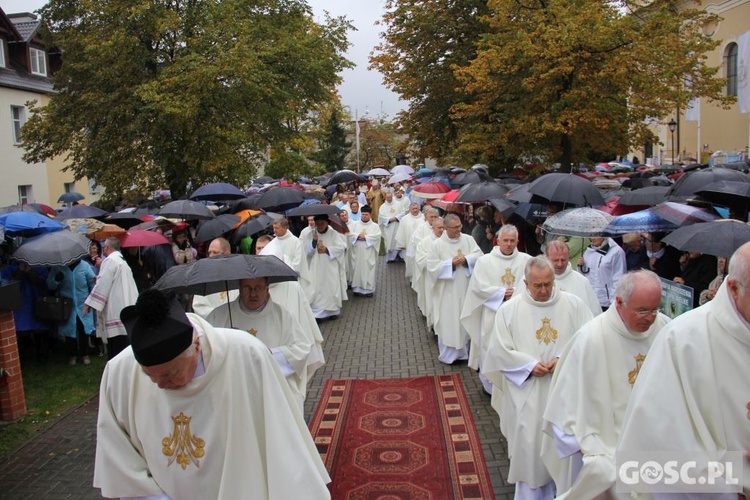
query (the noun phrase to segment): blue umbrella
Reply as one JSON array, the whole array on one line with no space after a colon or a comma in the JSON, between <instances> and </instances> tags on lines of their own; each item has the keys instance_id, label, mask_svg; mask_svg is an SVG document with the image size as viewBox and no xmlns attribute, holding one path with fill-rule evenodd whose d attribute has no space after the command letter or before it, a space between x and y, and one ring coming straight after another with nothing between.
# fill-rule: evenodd
<instances>
[{"instance_id":1,"label":"blue umbrella","mask_svg":"<svg viewBox=\"0 0 750 500\"><path fill-rule=\"evenodd\" d=\"M615 217L604 230L604 235L619 235L631 233L640 233L669 232L675 230L678 226L658 216L648 209L647 209Z\"/></svg>"},{"instance_id":2,"label":"blue umbrella","mask_svg":"<svg viewBox=\"0 0 750 500\"><path fill-rule=\"evenodd\" d=\"M82 194L75 192L68 192L63 194L58 198L57 203L73 203L84 199L84 196Z\"/></svg>"},{"instance_id":3,"label":"blue umbrella","mask_svg":"<svg viewBox=\"0 0 750 500\"><path fill-rule=\"evenodd\" d=\"M8 235L30 236L37 235L44 233L62 230L63 228L62 224L46 216L36 213L19 211L17 212L12 212L0 215L0 224Z\"/></svg>"}]
</instances>

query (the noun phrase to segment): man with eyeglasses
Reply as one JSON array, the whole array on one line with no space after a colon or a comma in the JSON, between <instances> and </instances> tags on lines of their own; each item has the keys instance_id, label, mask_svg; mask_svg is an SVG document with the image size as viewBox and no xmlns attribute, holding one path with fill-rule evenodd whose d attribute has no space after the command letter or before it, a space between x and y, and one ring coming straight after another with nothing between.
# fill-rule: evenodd
<instances>
[{"instance_id":1,"label":"man with eyeglasses","mask_svg":"<svg viewBox=\"0 0 750 500\"><path fill-rule=\"evenodd\" d=\"M733 477L741 480L735 489L723 494L717 492L704 498L743 498L750 498L750 394L748 390L747 375L750 362L750 243L745 243L731 257L727 276L712 301L675 318L659 332L650 350L628 403L617 452L629 453L646 451L665 452L724 461L730 459L729 454L734 451L741 458L735 459ZM704 470L697 470L690 476L700 478Z\"/></svg>"},{"instance_id":2,"label":"man with eyeglasses","mask_svg":"<svg viewBox=\"0 0 750 500\"><path fill-rule=\"evenodd\" d=\"M454 214L449 214L444 218L445 230L441 237L435 240L431 245L425 268L435 281L432 293L428 293L427 300L433 299L431 306L434 313L434 332L438 337L439 361L445 364L452 364L458 360L468 360L468 347L469 335L460 321L460 314L465 300L470 279L476 260L484 254L471 236L462 233L462 223L459 217Z\"/></svg>"},{"instance_id":3,"label":"man with eyeglasses","mask_svg":"<svg viewBox=\"0 0 750 500\"><path fill-rule=\"evenodd\" d=\"M326 485L330 480L292 394L269 350L259 339L240 331L216 328L195 314L186 314L177 301L153 289L143 292L135 305L124 308L120 316L133 345L107 364L102 378L98 418L94 484L107 498L148 498L152 500L257 498L284 500L293 498L326 499L331 497Z\"/></svg>"},{"instance_id":4,"label":"man with eyeglasses","mask_svg":"<svg viewBox=\"0 0 750 500\"><path fill-rule=\"evenodd\" d=\"M267 278L241 279L238 299L215 308L206 319L211 325L221 328L232 328L242 330L259 339L269 348L280 369L290 386L301 411L303 408L310 365L317 362L317 356L311 356L315 342L311 334L303 329L296 316L284 306L270 300L269 284Z\"/></svg>"},{"instance_id":5,"label":"man with eyeglasses","mask_svg":"<svg viewBox=\"0 0 750 500\"><path fill-rule=\"evenodd\" d=\"M615 461L614 452L623 423L625 409L642 365L657 334L669 321L669 317L659 312L661 300L661 281L655 273L646 270L628 272L620 279L615 296L614 306L596 317L581 328L563 352L554 375L544 416L544 435L543 458L556 482L558 498L595 498L602 494L615 492Z\"/></svg>"},{"instance_id":6,"label":"man with eyeglasses","mask_svg":"<svg viewBox=\"0 0 750 500\"><path fill-rule=\"evenodd\" d=\"M518 230L514 225L506 224L496 233L497 245L488 253L483 255L478 259L470 281L466 299L461 315L461 321L471 337L469 357L469 368L481 369L485 352L493 328L496 312L504 301L510 299L522 283L526 263L531 258L528 254L518 251ZM493 385L480 372L480 378L486 393L491 394Z\"/></svg>"},{"instance_id":7,"label":"man with eyeglasses","mask_svg":"<svg viewBox=\"0 0 750 500\"><path fill-rule=\"evenodd\" d=\"M525 292L517 295L501 306L496 315L494 328L488 343L483 373L493 383L492 406L499 413L501 431L507 440L510 463L508 481L515 484L516 498L543 499L554 498L555 490L553 479L541 459L542 439L542 416L546 405L552 378L560 355L575 332L593 317L589 309L577 296L556 289L553 265L542 256L529 259L524 270Z\"/></svg>"}]
</instances>

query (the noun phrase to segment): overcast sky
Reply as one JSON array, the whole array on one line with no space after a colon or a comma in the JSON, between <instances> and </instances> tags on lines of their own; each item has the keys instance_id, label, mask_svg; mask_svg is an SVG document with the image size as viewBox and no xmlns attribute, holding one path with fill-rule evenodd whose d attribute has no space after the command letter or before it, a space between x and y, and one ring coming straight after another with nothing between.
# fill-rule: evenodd
<instances>
[{"instance_id":1,"label":"overcast sky","mask_svg":"<svg viewBox=\"0 0 750 500\"><path fill-rule=\"evenodd\" d=\"M399 110L406 108L406 103L399 101L398 96L382 86L382 77L378 72L368 70L368 56L379 40L378 35L382 28L374 25L381 17L383 10L383 0L354 2L350 0L308 0L318 21L323 20L323 12L327 11L333 16L346 15L358 30L348 34L352 44L347 56L357 66L343 73L344 80L339 90L342 97L343 104L351 109L352 116L356 110L361 118L367 111L371 117L378 117L381 112L392 119ZM33 11L46 4L45 0L0 0L0 6L6 14Z\"/></svg>"}]
</instances>

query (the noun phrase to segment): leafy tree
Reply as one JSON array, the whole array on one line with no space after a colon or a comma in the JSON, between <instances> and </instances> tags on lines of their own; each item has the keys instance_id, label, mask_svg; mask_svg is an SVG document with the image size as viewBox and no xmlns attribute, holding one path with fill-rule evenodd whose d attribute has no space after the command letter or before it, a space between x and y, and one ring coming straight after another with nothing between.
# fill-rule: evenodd
<instances>
[{"instance_id":1,"label":"leafy tree","mask_svg":"<svg viewBox=\"0 0 750 500\"><path fill-rule=\"evenodd\" d=\"M406 146L404 142L405 137L399 134L394 124L389 122L361 118L360 123L360 144L359 165L360 171L365 172L376 167L382 167L388 169L395 166L395 158L397 154L404 153ZM348 158L351 170L357 170L356 150L353 148Z\"/></svg>"},{"instance_id":2,"label":"leafy tree","mask_svg":"<svg viewBox=\"0 0 750 500\"><path fill-rule=\"evenodd\" d=\"M454 157L458 129L451 115L451 108L468 97L454 74L455 67L465 67L475 56L477 42L486 29L487 0L387 0L383 22L386 28L382 36L385 41L376 48L376 52L371 58L371 66L383 73L385 83L409 103L409 108L397 116L401 130L410 136L415 155L422 157L431 157L439 160Z\"/></svg>"},{"instance_id":3,"label":"leafy tree","mask_svg":"<svg viewBox=\"0 0 750 500\"><path fill-rule=\"evenodd\" d=\"M343 169L345 166L345 159L352 145L347 139L347 131L342 125L340 119L340 110L334 107L331 111L325 125L319 145L320 149L316 151L311 155L311 159L323 165L326 171L334 171Z\"/></svg>"},{"instance_id":4,"label":"leafy tree","mask_svg":"<svg viewBox=\"0 0 750 500\"><path fill-rule=\"evenodd\" d=\"M134 187L148 191L168 184L174 197L183 194L190 179L196 185L216 180L243 184L253 173L270 145L278 146L295 140L298 132L293 125L321 103L335 99L335 86L340 80L338 72L351 64L342 56L348 46L346 34L351 25L343 18L327 18L324 23L316 23L305 0L52 0L40 11L49 29L47 41L64 52L64 65L52 78L57 91L45 107L32 107L33 114L23 130L26 161L40 161L58 155L67 155L76 178L89 177L105 187L107 196L115 198Z\"/></svg>"},{"instance_id":5,"label":"leafy tree","mask_svg":"<svg viewBox=\"0 0 750 500\"><path fill-rule=\"evenodd\" d=\"M674 0L654 0L639 8L632 3L592 0L488 0L491 13L485 18L489 28L482 38L476 58L466 67L456 69L456 75L472 100L457 104L454 116L460 124L462 147L479 152L501 148L508 154L519 157L543 154L548 162L559 161L564 171L569 171L572 162L584 159L589 151L627 151L629 145L639 145L655 138L647 125L648 117L663 117L677 108L684 108L691 97L700 96L726 106L731 100L722 94L724 81L716 76L718 68L707 67L705 54L720 43L705 36L700 28L716 17L698 9L676 9Z\"/></svg>"}]
</instances>

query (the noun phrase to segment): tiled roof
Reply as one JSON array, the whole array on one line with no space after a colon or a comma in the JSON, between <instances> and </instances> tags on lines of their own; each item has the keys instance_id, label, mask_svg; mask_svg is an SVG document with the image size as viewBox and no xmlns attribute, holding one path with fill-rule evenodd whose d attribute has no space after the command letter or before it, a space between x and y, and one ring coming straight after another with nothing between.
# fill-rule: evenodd
<instances>
[{"instance_id":1,"label":"tiled roof","mask_svg":"<svg viewBox=\"0 0 750 500\"><path fill-rule=\"evenodd\" d=\"M16 21L11 18L11 21L19 33L23 38L24 42L28 43L36 31L41 22L40 20L28 21Z\"/></svg>"},{"instance_id":2,"label":"tiled roof","mask_svg":"<svg viewBox=\"0 0 750 500\"><path fill-rule=\"evenodd\" d=\"M42 93L49 93L53 92L53 86L49 79L45 77L31 75L9 68L0 68L0 87L11 88Z\"/></svg>"}]
</instances>

